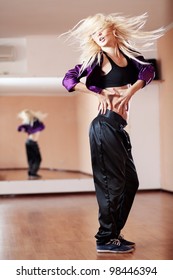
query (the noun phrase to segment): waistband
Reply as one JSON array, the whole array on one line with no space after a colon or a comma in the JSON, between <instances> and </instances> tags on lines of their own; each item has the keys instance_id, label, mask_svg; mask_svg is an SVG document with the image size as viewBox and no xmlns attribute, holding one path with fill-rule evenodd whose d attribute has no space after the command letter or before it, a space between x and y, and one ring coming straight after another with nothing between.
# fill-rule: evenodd
<instances>
[{"instance_id":1,"label":"waistband","mask_svg":"<svg viewBox=\"0 0 173 280\"><path fill-rule=\"evenodd\" d=\"M37 141L33 140L34 139L27 138L26 143L29 144L37 144Z\"/></svg>"},{"instance_id":2,"label":"waistband","mask_svg":"<svg viewBox=\"0 0 173 280\"><path fill-rule=\"evenodd\" d=\"M121 117L120 115L115 112L108 109L107 109L105 114L102 114L102 116L104 116L108 118L113 121L117 122L119 124L124 128L127 124L126 120ZM98 114L101 115L101 113Z\"/></svg>"}]
</instances>

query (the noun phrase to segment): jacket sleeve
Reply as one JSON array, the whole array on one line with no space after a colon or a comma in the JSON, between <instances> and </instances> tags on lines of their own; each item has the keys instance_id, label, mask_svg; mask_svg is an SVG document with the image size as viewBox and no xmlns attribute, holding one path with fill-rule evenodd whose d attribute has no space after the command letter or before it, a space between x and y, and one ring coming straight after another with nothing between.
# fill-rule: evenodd
<instances>
[{"instance_id":1,"label":"jacket sleeve","mask_svg":"<svg viewBox=\"0 0 173 280\"><path fill-rule=\"evenodd\" d=\"M86 71L83 71L81 75L79 74L80 72L81 66L83 65L79 64L77 65L72 69L68 70L68 71L65 75L62 81L62 85L70 92L74 91L74 88L77 83L79 83L81 78L85 76L86 76Z\"/></svg>"},{"instance_id":2,"label":"jacket sleeve","mask_svg":"<svg viewBox=\"0 0 173 280\"><path fill-rule=\"evenodd\" d=\"M154 79L155 75L155 71L154 67L151 63L145 64L143 64L135 60L133 60L133 62L138 70L138 78L139 80L143 80L145 82L144 86L146 86L148 84ZM138 56L137 59L143 62L147 62L147 60L145 60L143 56Z\"/></svg>"},{"instance_id":3,"label":"jacket sleeve","mask_svg":"<svg viewBox=\"0 0 173 280\"><path fill-rule=\"evenodd\" d=\"M29 125L23 124L19 126L18 126L17 130L19 131L17 132L27 132Z\"/></svg>"},{"instance_id":4,"label":"jacket sleeve","mask_svg":"<svg viewBox=\"0 0 173 280\"><path fill-rule=\"evenodd\" d=\"M80 73L80 72L82 65L83 64L79 64L77 65L72 69L68 70L68 71L65 75L62 81L62 85L70 92L74 91L74 88L76 84L80 82L80 80L82 77L86 77L86 79L85 83L87 88L92 91L99 94L100 93L102 89L96 86L95 83L95 79L100 78L100 75L98 78L98 72L96 68L96 64L94 62L92 66L85 67L87 68L81 72L83 73Z\"/></svg>"}]
</instances>

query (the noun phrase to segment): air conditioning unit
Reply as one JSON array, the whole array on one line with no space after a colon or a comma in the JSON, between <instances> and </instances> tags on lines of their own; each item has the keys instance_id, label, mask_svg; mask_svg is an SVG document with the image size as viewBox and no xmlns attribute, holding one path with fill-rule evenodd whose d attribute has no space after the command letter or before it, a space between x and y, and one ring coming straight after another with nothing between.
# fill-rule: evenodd
<instances>
[{"instance_id":1,"label":"air conditioning unit","mask_svg":"<svg viewBox=\"0 0 173 280\"><path fill-rule=\"evenodd\" d=\"M13 61L15 60L15 48L14 46L6 45L0 45L0 62Z\"/></svg>"}]
</instances>

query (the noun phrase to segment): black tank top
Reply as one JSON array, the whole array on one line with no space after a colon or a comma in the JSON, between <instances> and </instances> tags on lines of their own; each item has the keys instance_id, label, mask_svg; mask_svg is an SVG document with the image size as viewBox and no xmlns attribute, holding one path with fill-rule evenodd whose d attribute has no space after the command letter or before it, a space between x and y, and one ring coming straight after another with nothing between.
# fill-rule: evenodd
<instances>
[{"instance_id":1,"label":"black tank top","mask_svg":"<svg viewBox=\"0 0 173 280\"><path fill-rule=\"evenodd\" d=\"M123 67L118 66L109 56L105 54L111 64L111 69L108 74L104 75L101 76L100 80L97 85L98 86L104 89L104 88L113 87L118 87L123 86L128 84L132 84L136 78L136 70L134 66L131 62L129 58L125 56L127 60L127 66Z\"/></svg>"}]
</instances>

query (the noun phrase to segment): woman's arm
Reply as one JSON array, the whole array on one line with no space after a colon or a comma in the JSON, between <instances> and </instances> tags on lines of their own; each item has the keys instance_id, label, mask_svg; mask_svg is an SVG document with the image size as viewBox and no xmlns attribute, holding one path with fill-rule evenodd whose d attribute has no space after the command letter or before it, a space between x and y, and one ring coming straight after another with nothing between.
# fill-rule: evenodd
<instances>
[{"instance_id":1,"label":"woman's arm","mask_svg":"<svg viewBox=\"0 0 173 280\"><path fill-rule=\"evenodd\" d=\"M71 92L75 90L74 89L75 85L79 83L80 81L81 76L79 76L80 71L81 67L81 65L77 65L72 69L68 70L68 71L65 75L62 81L62 85L67 89L67 91Z\"/></svg>"},{"instance_id":2,"label":"woman's arm","mask_svg":"<svg viewBox=\"0 0 173 280\"><path fill-rule=\"evenodd\" d=\"M155 71L154 66L150 63L147 63L147 61L143 56L141 56L137 57L137 59L142 62L145 62L148 64L144 64L139 62L135 60L132 60L133 65L134 64L138 71L138 80L140 80L144 81L143 87L147 85L154 79L155 75Z\"/></svg>"},{"instance_id":3,"label":"woman's arm","mask_svg":"<svg viewBox=\"0 0 173 280\"><path fill-rule=\"evenodd\" d=\"M155 70L152 64L143 64L135 60L132 60L133 65L134 64L138 71L138 77L137 81L132 84L128 89L122 90L119 91L120 95L120 98L116 101L114 105L117 106L117 110L121 112L129 111L128 110L128 105L130 100L134 94L147 85L154 79L155 74ZM143 62L147 62L142 55L136 58Z\"/></svg>"}]
</instances>

